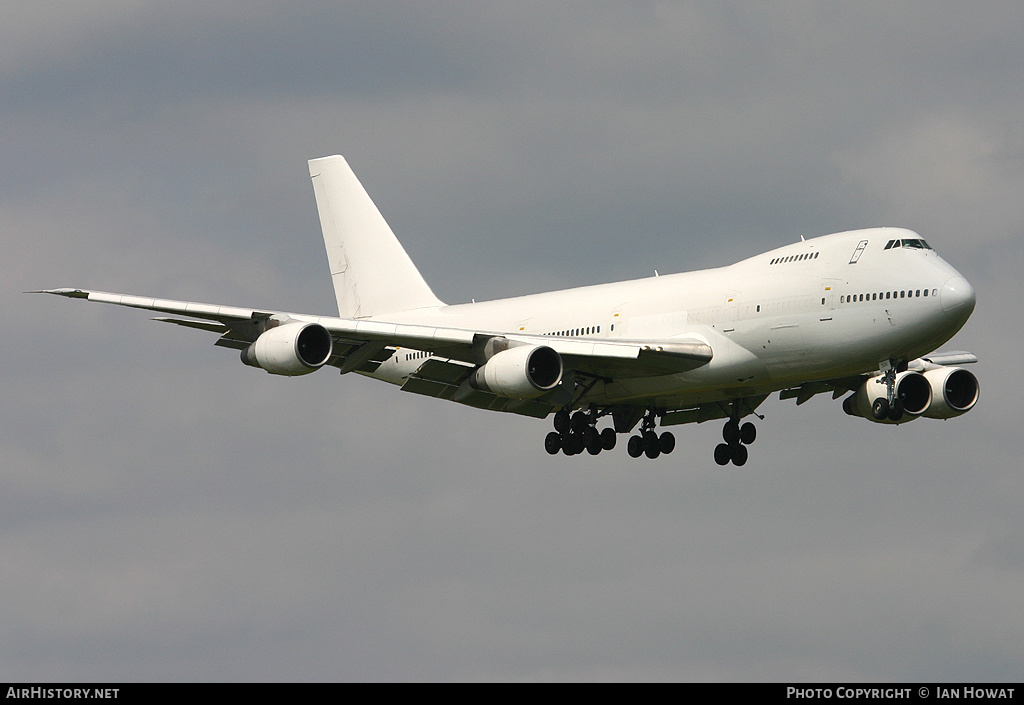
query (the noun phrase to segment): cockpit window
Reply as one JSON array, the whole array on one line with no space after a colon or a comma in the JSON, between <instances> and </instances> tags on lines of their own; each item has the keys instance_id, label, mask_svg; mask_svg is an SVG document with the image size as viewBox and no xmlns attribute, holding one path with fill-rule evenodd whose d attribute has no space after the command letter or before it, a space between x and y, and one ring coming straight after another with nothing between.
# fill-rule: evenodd
<instances>
[{"instance_id":1,"label":"cockpit window","mask_svg":"<svg viewBox=\"0 0 1024 705\"><path fill-rule=\"evenodd\" d=\"M886 250L898 248L902 247L907 248L926 249L928 250L933 249L922 239L898 239L894 240L890 240L886 245L884 249Z\"/></svg>"},{"instance_id":2,"label":"cockpit window","mask_svg":"<svg viewBox=\"0 0 1024 705\"><path fill-rule=\"evenodd\" d=\"M922 239L902 239L902 246L907 247L921 249L931 249L929 245Z\"/></svg>"}]
</instances>

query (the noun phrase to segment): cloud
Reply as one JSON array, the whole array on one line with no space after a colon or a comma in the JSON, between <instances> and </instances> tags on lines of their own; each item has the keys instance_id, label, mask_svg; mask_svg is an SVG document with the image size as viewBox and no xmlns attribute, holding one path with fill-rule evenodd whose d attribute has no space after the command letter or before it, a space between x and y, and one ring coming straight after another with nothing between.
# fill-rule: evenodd
<instances>
[{"instance_id":1,"label":"cloud","mask_svg":"<svg viewBox=\"0 0 1024 705\"><path fill-rule=\"evenodd\" d=\"M1021 493L1013 392L1022 378L1013 354L1022 341L1005 308L1020 298L1021 11L1015 3L886 5L593 3L287 5L269 2L178 7L147 3L27 4L0 33L0 105L8 138L0 178L8 332L3 341L0 556L10 578L0 590L4 671L24 680L747 680L1002 680L1016 678L1021 529L1012 499ZM281 380L245 367L201 333L152 324L143 313L17 292L62 285L323 313L333 306L305 159L344 152L438 295L453 303L719 265L807 236L883 223L916 228L977 287L978 311L950 346L979 353L982 403L962 419L883 429L847 416L827 398L801 406L770 399L747 467L722 470L711 461L719 424L679 428L677 452L654 463L613 455L549 458L541 448L548 424L446 404L348 374Z\"/></svg>"}]
</instances>

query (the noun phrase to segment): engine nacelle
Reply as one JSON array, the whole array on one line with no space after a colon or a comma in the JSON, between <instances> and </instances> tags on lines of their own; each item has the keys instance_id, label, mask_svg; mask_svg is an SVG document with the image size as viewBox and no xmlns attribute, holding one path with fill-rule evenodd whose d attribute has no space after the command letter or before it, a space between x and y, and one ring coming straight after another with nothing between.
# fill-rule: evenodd
<instances>
[{"instance_id":1,"label":"engine nacelle","mask_svg":"<svg viewBox=\"0 0 1024 705\"><path fill-rule=\"evenodd\" d=\"M976 404L980 394L979 383L974 374L965 369L956 367L942 367L925 371L924 376L931 385L932 397L930 406L924 415L930 418L946 419L955 417L967 412Z\"/></svg>"},{"instance_id":2,"label":"engine nacelle","mask_svg":"<svg viewBox=\"0 0 1024 705\"><path fill-rule=\"evenodd\" d=\"M514 399L528 399L537 397L554 388L560 382L563 371L563 364L560 355L553 349L545 345L535 346L525 345L506 349L493 355L486 363L475 371L471 379L471 384L474 388L490 392L503 397Z\"/></svg>"},{"instance_id":3,"label":"engine nacelle","mask_svg":"<svg viewBox=\"0 0 1024 705\"><path fill-rule=\"evenodd\" d=\"M258 337L256 341L241 352L241 361L247 365L260 368L272 374L291 376L307 374L321 368L332 355L333 343L330 333L320 324L293 321L267 330Z\"/></svg>"},{"instance_id":4,"label":"engine nacelle","mask_svg":"<svg viewBox=\"0 0 1024 705\"><path fill-rule=\"evenodd\" d=\"M865 418L876 423L894 424L910 422L927 412L932 401L932 388L925 376L915 371L905 371L896 375L895 384L895 396L902 404L904 413L899 419L894 421L888 417L880 420L875 418L871 411L876 399L887 399L887 387L884 376L880 375L866 380L854 394L844 400L843 409L848 414Z\"/></svg>"}]
</instances>

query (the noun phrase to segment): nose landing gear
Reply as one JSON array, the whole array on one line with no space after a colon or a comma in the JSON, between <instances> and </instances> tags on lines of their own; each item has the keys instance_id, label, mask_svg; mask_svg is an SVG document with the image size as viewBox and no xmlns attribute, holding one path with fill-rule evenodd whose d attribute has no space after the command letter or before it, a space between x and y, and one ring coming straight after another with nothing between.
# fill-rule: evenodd
<instances>
[{"instance_id":1,"label":"nose landing gear","mask_svg":"<svg viewBox=\"0 0 1024 705\"><path fill-rule=\"evenodd\" d=\"M883 379L887 388L886 398L877 398L872 405L872 416L877 420L882 421L887 418L892 421L897 422L902 419L905 411L902 400L896 394L895 384L897 372L906 368L906 364L894 359L888 359L880 363L880 369L883 374Z\"/></svg>"}]
</instances>

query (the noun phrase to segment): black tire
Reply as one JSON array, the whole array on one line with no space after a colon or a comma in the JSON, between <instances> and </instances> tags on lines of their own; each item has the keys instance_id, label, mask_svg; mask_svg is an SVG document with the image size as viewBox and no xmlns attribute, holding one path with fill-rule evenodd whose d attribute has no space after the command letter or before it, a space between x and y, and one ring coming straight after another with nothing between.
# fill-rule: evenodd
<instances>
[{"instance_id":1,"label":"black tire","mask_svg":"<svg viewBox=\"0 0 1024 705\"><path fill-rule=\"evenodd\" d=\"M734 420L730 420L725 425L723 429L723 439L725 443L731 445L737 443L739 439L739 426L738 422Z\"/></svg>"},{"instance_id":2,"label":"black tire","mask_svg":"<svg viewBox=\"0 0 1024 705\"><path fill-rule=\"evenodd\" d=\"M746 447L737 443L736 445L730 447L731 459L735 466L742 466L747 462L748 456L748 451Z\"/></svg>"},{"instance_id":3,"label":"black tire","mask_svg":"<svg viewBox=\"0 0 1024 705\"><path fill-rule=\"evenodd\" d=\"M627 444L627 451L631 458L639 458L644 452L643 441L641 437L637 436L631 436Z\"/></svg>"},{"instance_id":4,"label":"black tire","mask_svg":"<svg viewBox=\"0 0 1024 705\"><path fill-rule=\"evenodd\" d=\"M743 444L748 445L752 444L756 438L756 428L753 423L747 422L742 425L739 430L739 439Z\"/></svg>"},{"instance_id":5,"label":"black tire","mask_svg":"<svg viewBox=\"0 0 1024 705\"><path fill-rule=\"evenodd\" d=\"M582 411L576 411L571 418L571 431L578 433L582 433L589 425L589 419L586 413Z\"/></svg>"},{"instance_id":6,"label":"black tire","mask_svg":"<svg viewBox=\"0 0 1024 705\"><path fill-rule=\"evenodd\" d=\"M714 458L716 463L721 466L725 466L731 461L732 457L730 446L724 443L717 445L714 451Z\"/></svg>"},{"instance_id":7,"label":"black tire","mask_svg":"<svg viewBox=\"0 0 1024 705\"><path fill-rule=\"evenodd\" d=\"M560 451L562 447L562 441L561 436L558 432L552 431L545 436L544 445L545 449L549 454L554 455Z\"/></svg>"},{"instance_id":8,"label":"black tire","mask_svg":"<svg viewBox=\"0 0 1024 705\"><path fill-rule=\"evenodd\" d=\"M600 435L594 427L588 427L584 433L585 445L587 452L592 455L598 455L603 449Z\"/></svg>"},{"instance_id":9,"label":"black tire","mask_svg":"<svg viewBox=\"0 0 1024 705\"><path fill-rule=\"evenodd\" d=\"M603 449L610 451L616 446L617 436L615 430L612 428L606 428L601 431L600 436Z\"/></svg>"},{"instance_id":10,"label":"black tire","mask_svg":"<svg viewBox=\"0 0 1024 705\"><path fill-rule=\"evenodd\" d=\"M584 448L584 443L581 435L574 433L570 433L563 441L563 451L565 455L575 455L583 452Z\"/></svg>"},{"instance_id":11,"label":"black tire","mask_svg":"<svg viewBox=\"0 0 1024 705\"><path fill-rule=\"evenodd\" d=\"M899 399L895 399L892 404L889 410L888 415L889 420L896 422L901 420L904 415L904 405Z\"/></svg>"},{"instance_id":12,"label":"black tire","mask_svg":"<svg viewBox=\"0 0 1024 705\"><path fill-rule=\"evenodd\" d=\"M669 454L675 449L676 443L674 435L670 432L663 432L659 438L659 449L662 454Z\"/></svg>"},{"instance_id":13,"label":"black tire","mask_svg":"<svg viewBox=\"0 0 1024 705\"><path fill-rule=\"evenodd\" d=\"M872 405L872 415L877 421L885 420L888 416L890 408L888 401L884 398L877 398Z\"/></svg>"},{"instance_id":14,"label":"black tire","mask_svg":"<svg viewBox=\"0 0 1024 705\"><path fill-rule=\"evenodd\" d=\"M554 420L554 429L560 433L565 433L569 430L570 422L570 415L568 411L563 409L555 413Z\"/></svg>"},{"instance_id":15,"label":"black tire","mask_svg":"<svg viewBox=\"0 0 1024 705\"><path fill-rule=\"evenodd\" d=\"M652 445L645 444L644 452L649 459L655 459L659 457L661 453L659 444L656 442Z\"/></svg>"}]
</instances>

